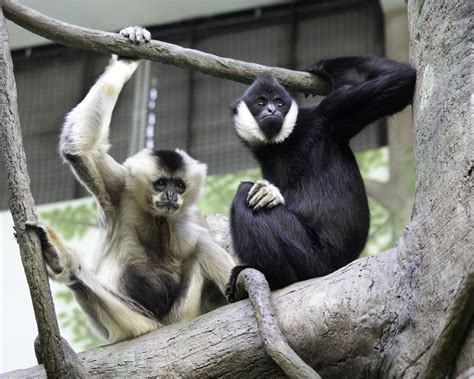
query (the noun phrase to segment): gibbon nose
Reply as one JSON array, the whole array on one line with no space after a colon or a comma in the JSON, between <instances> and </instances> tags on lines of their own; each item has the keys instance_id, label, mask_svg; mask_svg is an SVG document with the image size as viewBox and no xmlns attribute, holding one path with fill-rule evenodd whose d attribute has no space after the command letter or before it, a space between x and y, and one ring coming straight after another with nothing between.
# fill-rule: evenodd
<instances>
[{"instance_id":1,"label":"gibbon nose","mask_svg":"<svg viewBox=\"0 0 474 379\"><path fill-rule=\"evenodd\" d=\"M276 110L276 107L272 104L274 103L269 103L267 107L267 112L270 114L274 114Z\"/></svg>"},{"instance_id":2,"label":"gibbon nose","mask_svg":"<svg viewBox=\"0 0 474 379\"><path fill-rule=\"evenodd\" d=\"M177 193L173 191L166 191L166 196L168 201L175 202L178 200Z\"/></svg>"}]
</instances>

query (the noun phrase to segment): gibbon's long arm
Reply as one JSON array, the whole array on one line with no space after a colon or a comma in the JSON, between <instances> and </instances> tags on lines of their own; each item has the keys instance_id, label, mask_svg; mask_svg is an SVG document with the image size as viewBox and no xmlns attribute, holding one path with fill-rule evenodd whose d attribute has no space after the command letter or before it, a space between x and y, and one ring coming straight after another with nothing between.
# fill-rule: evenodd
<instances>
[{"instance_id":1,"label":"gibbon's long arm","mask_svg":"<svg viewBox=\"0 0 474 379\"><path fill-rule=\"evenodd\" d=\"M393 114L401 110L411 102L416 78L415 70L407 64L383 58L370 58L348 57L324 60L308 67L305 71L325 76L331 80L333 87L333 92L329 95L317 106L317 110L323 115L324 119L330 119L329 126L336 137L348 140L357 134L368 124L382 117Z\"/></svg>"},{"instance_id":2,"label":"gibbon's long arm","mask_svg":"<svg viewBox=\"0 0 474 379\"><path fill-rule=\"evenodd\" d=\"M67 116L62 130L60 142L60 151L63 156L71 165L77 177L96 198L105 213L113 211L115 203L125 184L125 168L111 157L107 152L110 146L109 141L109 127L113 109L123 86L133 74L138 66L139 61L122 60L113 55L107 68L91 89L82 102L77 105Z\"/></svg>"}]
</instances>

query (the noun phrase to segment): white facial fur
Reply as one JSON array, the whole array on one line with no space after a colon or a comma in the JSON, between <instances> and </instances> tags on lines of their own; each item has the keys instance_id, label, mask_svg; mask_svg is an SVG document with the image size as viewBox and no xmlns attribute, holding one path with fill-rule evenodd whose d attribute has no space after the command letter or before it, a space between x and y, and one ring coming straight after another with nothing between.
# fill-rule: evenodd
<instances>
[{"instance_id":1,"label":"white facial fur","mask_svg":"<svg viewBox=\"0 0 474 379\"><path fill-rule=\"evenodd\" d=\"M195 204L202 192L207 172L207 166L191 157L185 152L179 149L174 150L183 158L185 169L175 171L171 174L163 168L159 167L157 160L149 149L144 149L125 161L124 166L128 168L130 173L126 186L129 191L134 194L135 198L143 210L157 215L166 216L176 215L191 205ZM153 182L161 177L176 178L180 178L186 183L186 191L181 195L178 194L178 201L179 209L175 210L169 209L163 209L154 206L156 201L160 201L161 193L155 191L152 184Z\"/></svg>"},{"instance_id":2,"label":"white facial fur","mask_svg":"<svg viewBox=\"0 0 474 379\"><path fill-rule=\"evenodd\" d=\"M245 102L242 100L237 107L237 111L233 119L235 129L239 136L244 140L253 145L264 144L281 143L290 135L293 130L296 123L298 112L298 105L293 99L290 108L285 118L280 132L273 138L269 140L265 137L253 115L252 115Z\"/></svg>"}]
</instances>

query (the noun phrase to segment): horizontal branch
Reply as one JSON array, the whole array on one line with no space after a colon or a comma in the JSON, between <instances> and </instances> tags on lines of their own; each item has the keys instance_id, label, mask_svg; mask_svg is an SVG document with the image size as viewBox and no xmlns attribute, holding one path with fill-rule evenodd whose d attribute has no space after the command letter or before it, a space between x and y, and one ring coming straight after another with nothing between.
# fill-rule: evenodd
<instances>
[{"instance_id":1,"label":"horizontal branch","mask_svg":"<svg viewBox=\"0 0 474 379\"><path fill-rule=\"evenodd\" d=\"M327 95L330 91L330 85L324 79L308 73L250 63L233 59L221 57L172 44L154 40L147 44L135 45L126 38L116 33L105 32L81 27L66 23L46 16L13 0L4 0L3 7L7 18L26 29L34 33L58 43L73 47L105 53L111 53L130 57L146 59L197 71L217 77L249 84L258 76L264 73L270 73L284 85L293 90L316 95Z\"/></svg>"},{"instance_id":2,"label":"horizontal branch","mask_svg":"<svg viewBox=\"0 0 474 379\"><path fill-rule=\"evenodd\" d=\"M275 314L279 314L279 325L288 343L307 364L320 372L321 377L339 377L344 376L361 377L370 373L372 362L391 361L388 357L391 352L381 349L388 330L397 328L398 319L393 319L393 309L401 314L405 312L406 304L400 297L398 284L404 280L404 274L398 267L396 249L374 257L362 259L328 276L294 284L271 294ZM254 312L250 300L243 300L220 308L191 321L170 325L132 340L122 342L79 353L79 357L91 376L108 377L221 377L244 378L268 377L275 378L284 377L284 373L268 354L255 320ZM6 373L4 377L45 377L44 369L41 365L29 369ZM386 281L391 276L391 282Z\"/></svg>"}]
</instances>

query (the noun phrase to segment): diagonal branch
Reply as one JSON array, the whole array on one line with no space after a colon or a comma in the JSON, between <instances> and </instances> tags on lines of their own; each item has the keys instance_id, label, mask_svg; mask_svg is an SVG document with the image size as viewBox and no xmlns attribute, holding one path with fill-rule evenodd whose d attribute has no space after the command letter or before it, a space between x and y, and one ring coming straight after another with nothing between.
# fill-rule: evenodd
<instances>
[{"instance_id":1,"label":"diagonal branch","mask_svg":"<svg viewBox=\"0 0 474 379\"><path fill-rule=\"evenodd\" d=\"M269 72L284 85L291 89L309 94L324 95L330 92L330 84L323 79L305 72L301 72L275 67L270 67L217 56L199 51L164 42L153 40L148 44L134 45L118 34L80 27L53 19L23 5L15 0L4 0L3 6L6 17L17 24L34 33L58 43L78 48L151 60L166 64L174 65L182 68L197 70L203 73L217 77L246 83L250 83L259 75Z\"/></svg>"}]
</instances>

